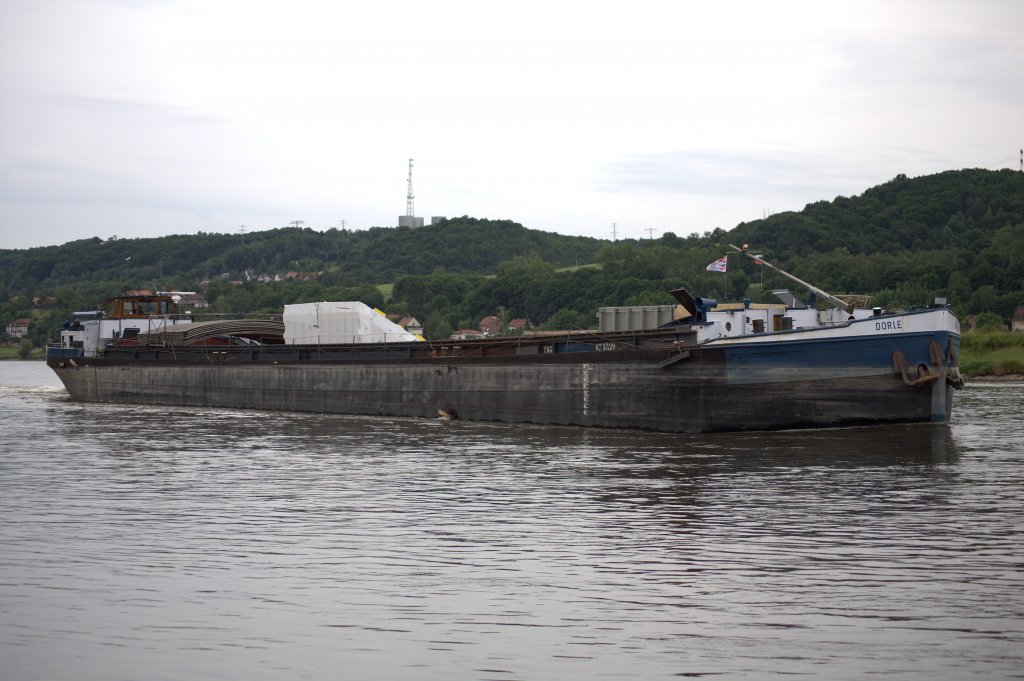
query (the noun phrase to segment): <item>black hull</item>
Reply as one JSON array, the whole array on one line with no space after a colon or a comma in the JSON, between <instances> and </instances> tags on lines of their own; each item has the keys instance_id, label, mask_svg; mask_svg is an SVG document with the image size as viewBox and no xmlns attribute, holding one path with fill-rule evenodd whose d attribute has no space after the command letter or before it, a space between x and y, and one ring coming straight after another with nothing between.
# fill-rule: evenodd
<instances>
[{"instance_id":1,"label":"black hull","mask_svg":"<svg viewBox=\"0 0 1024 681\"><path fill-rule=\"evenodd\" d=\"M683 433L777 429L948 420L952 391L943 378L923 385L909 386L886 365L856 367L856 372L801 365L799 352L786 353L756 367L756 381L739 371L731 348L658 348L489 357L402 357L272 360L220 353L170 359L104 358L49 361L74 400L82 401L436 418L440 414L470 420L624 428ZM913 344L928 348L927 339Z\"/></svg>"}]
</instances>

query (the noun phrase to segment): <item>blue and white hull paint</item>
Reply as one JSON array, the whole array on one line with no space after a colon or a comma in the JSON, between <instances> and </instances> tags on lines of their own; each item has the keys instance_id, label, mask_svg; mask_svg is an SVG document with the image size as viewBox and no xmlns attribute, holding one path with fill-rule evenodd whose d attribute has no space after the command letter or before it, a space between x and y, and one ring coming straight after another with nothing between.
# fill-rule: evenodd
<instances>
[{"instance_id":1,"label":"blue and white hull paint","mask_svg":"<svg viewBox=\"0 0 1024 681\"><path fill-rule=\"evenodd\" d=\"M703 349L723 349L725 357L725 380L730 386L742 386L778 402L777 409L791 409L790 419L830 424L882 422L886 420L948 422L951 413L953 388L963 385L956 362L960 347L959 322L948 309L928 309L900 314L865 317L834 326L716 339L703 344Z\"/></svg>"}]
</instances>

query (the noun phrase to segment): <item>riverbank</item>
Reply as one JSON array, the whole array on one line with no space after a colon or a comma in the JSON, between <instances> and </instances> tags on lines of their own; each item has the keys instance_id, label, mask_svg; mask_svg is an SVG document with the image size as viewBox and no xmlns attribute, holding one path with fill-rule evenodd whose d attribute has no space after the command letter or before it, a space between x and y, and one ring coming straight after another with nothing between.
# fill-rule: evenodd
<instances>
[{"instance_id":1,"label":"riverbank","mask_svg":"<svg viewBox=\"0 0 1024 681\"><path fill-rule=\"evenodd\" d=\"M28 358L22 358L19 353L20 347L16 345L4 345L0 347L0 360L45 360L45 348L33 348Z\"/></svg>"},{"instance_id":2,"label":"riverbank","mask_svg":"<svg viewBox=\"0 0 1024 681\"><path fill-rule=\"evenodd\" d=\"M1024 372L1024 334L1005 331L967 331L962 337L959 361L960 370L964 375L975 379L983 377L992 380L1020 380Z\"/></svg>"}]
</instances>

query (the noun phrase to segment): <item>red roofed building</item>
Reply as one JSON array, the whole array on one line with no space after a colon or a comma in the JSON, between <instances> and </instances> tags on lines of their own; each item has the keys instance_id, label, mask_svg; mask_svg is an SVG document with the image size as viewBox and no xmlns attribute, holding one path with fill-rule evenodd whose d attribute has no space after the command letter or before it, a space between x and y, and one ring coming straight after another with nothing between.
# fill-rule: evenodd
<instances>
[{"instance_id":1,"label":"red roofed building","mask_svg":"<svg viewBox=\"0 0 1024 681\"><path fill-rule=\"evenodd\" d=\"M28 328L32 320L25 318L21 319L18 319L6 325L6 333L11 340L19 340L28 333Z\"/></svg>"},{"instance_id":2,"label":"red roofed building","mask_svg":"<svg viewBox=\"0 0 1024 681\"><path fill-rule=\"evenodd\" d=\"M489 315L480 320L478 324L479 329L487 336L496 336L502 329L502 324L500 318L494 315Z\"/></svg>"},{"instance_id":3,"label":"red roofed building","mask_svg":"<svg viewBox=\"0 0 1024 681\"><path fill-rule=\"evenodd\" d=\"M423 331L423 326L415 317L410 316L406 317L403 317L397 321L397 324L410 333L418 335L422 335Z\"/></svg>"},{"instance_id":4,"label":"red roofed building","mask_svg":"<svg viewBox=\"0 0 1024 681\"><path fill-rule=\"evenodd\" d=\"M509 322L508 327L509 332L512 333L521 334L531 327L527 319L514 319Z\"/></svg>"}]
</instances>

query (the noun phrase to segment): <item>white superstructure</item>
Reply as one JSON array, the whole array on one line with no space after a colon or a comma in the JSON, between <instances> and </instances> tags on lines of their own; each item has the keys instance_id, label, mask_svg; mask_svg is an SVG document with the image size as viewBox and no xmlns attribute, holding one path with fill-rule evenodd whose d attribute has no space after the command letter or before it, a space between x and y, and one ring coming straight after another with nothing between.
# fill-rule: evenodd
<instances>
[{"instance_id":1,"label":"white superstructure","mask_svg":"<svg viewBox=\"0 0 1024 681\"><path fill-rule=\"evenodd\" d=\"M132 339L141 334L154 334L175 325L193 322L189 315L180 315L177 311L177 302L170 295L127 295L107 300L106 310L80 311L73 312L65 321L60 333L59 342L55 348L65 356L79 356L92 357L100 354L108 343Z\"/></svg>"}]
</instances>

